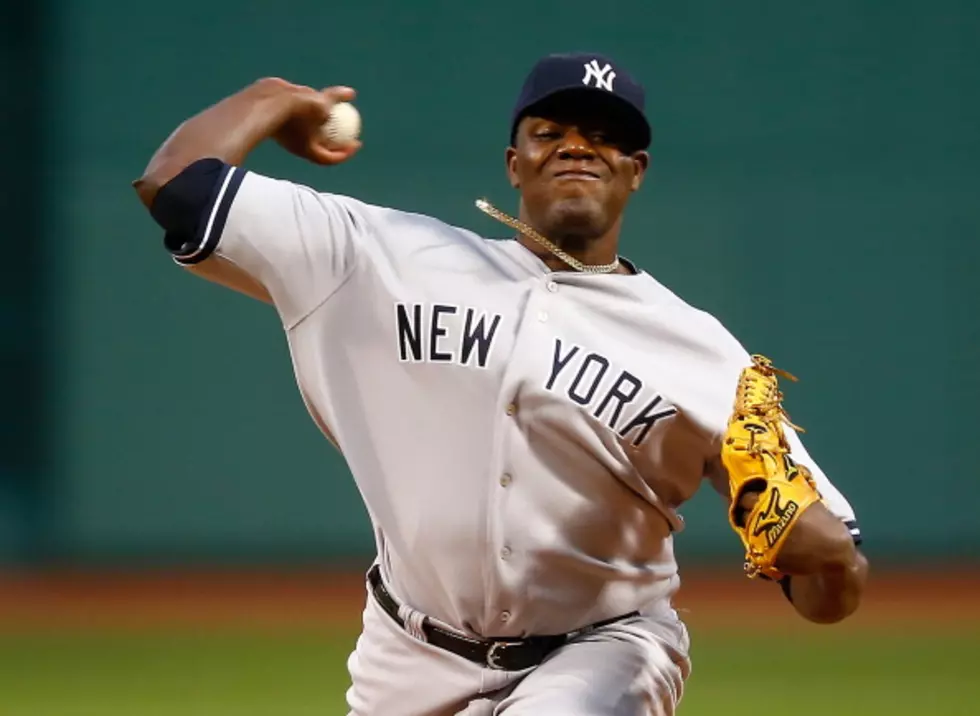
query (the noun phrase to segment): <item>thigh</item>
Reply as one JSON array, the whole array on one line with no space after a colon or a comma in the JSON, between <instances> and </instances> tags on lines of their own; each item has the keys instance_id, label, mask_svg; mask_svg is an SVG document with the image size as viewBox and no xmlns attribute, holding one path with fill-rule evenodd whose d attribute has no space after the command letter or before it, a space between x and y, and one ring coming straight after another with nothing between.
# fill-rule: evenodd
<instances>
[{"instance_id":1,"label":"thigh","mask_svg":"<svg viewBox=\"0 0 980 716\"><path fill-rule=\"evenodd\" d=\"M347 695L350 716L452 716L464 709L471 700L479 694L484 683L484 676L480 667L457 656L415 639L395 624L369 595L363 616L363 630L347 663L352 682Z\"/></svg>"},{"instance_id":2,"label":"thigh","mask_svg":"<svg viewBox=\"0 0 980 716\"><path fill-rule=\"evenodd\" d=\"M572 642L554 654L520 682L497 706L497 716L672 716L682 695L684 683L690 671L685 645L676 645L659 635L656 626L641 618L603 628Z\"/></svg>"}]
</instances>

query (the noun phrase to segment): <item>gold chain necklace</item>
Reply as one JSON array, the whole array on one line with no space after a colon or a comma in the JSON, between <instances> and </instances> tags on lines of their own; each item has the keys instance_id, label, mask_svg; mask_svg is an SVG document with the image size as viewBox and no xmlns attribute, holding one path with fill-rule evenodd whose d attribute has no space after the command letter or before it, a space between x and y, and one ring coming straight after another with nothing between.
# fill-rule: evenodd
<instances>
[{"instance_id":1,"label":"gold chain necklace","mask_svg":"<svg viewBox=\"0 0 980 716\"><path fill-rule=\"evenodd\" d=\"M611 263L603 265L586 265L563 250L523 222L504 213L497 209L484 199L478 199L475 203L478 209L495 219L535 241L572 268L580 272L594 274L601 274L613 272L621 265L618 257Z\"/></svg>"}]
</instances>

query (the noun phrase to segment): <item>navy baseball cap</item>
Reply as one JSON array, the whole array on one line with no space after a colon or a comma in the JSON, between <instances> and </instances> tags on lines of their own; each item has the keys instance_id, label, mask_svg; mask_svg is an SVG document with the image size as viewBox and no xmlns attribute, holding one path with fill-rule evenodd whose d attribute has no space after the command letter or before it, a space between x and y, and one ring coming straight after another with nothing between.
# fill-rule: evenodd
<instances>
[{"instance_id":1,"label":"navy baseball cap","mask_svg":"<svg viewBox=\"0 0 980 716\"><path fill-rule=\"evenodd\" d=\"M523 84L512 114L510 141L513 145L519 122L545 100L594 103L604 103L627 123L629 135L636 145L635 149L647 149L651 140L651 130L645 114L645 89L623 67L604 55L596 53L549 54L534 65Z\"/></svg>"}]
</instances>

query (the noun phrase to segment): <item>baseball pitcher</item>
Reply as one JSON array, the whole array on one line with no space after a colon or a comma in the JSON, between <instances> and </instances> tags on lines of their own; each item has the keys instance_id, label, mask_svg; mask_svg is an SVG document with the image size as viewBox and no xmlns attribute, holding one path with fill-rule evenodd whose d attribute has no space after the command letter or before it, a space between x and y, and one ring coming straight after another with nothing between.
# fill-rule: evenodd
<instances>
[{"instance_id":1,"label":"baseball pitcher","mask_svg":"<svg viewBox=\"0 0 980 716\"><path fill-rule=\"evenodd\" d=\"M375 205L340 193L326 193L242 168L249 151L267 139L316 164L333 165L355 157L359 142L338 146L321 131L335 104L355 98L351 88L313 89L278 79L262 79L183 122L159 148L135 186L176 262L195 274L274 305L287 337L298 386L315 424L344 456L367 507L376 538L377 557L367 576L362 633L350 658L349 713L358 716L629 716L674 714L690 670L688 632L671 605L679 580L672 539L684 525L677 511L707 480L727 499L727 518L744 547L746 574L774 584L807 620L826 623L842 620L858 607L867 571L853 509L807 453L782 407L781 372L765 357L748 353L714 317L689 305L618 251L627 203L645 179L651 135L642 87L622 66L598 54L546 56L533 67L516 97L504 167L519 199L514 217L482 199L476 207L510 228L510 238L490 239L430 217Z\"/></svg>"}]
</instances>

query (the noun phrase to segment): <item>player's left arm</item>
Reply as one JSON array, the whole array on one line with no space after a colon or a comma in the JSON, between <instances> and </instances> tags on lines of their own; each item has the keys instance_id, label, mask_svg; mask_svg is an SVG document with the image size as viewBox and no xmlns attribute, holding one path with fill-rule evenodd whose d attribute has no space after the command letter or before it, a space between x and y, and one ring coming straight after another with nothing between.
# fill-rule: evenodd
<instances>
[{"instance_id":1,"label":"player's left arm","mask_svg":"<svg viewBox=\"0 0 980 716\"><path fill-rule=\"evenodd\" d=\"M860 549L862 539L860 529L849 504L799 444L793 453L794 460L808 467L820 488L823 499L802 512L782 543L772 571L780 573L773 577L800 616L814 623L827 624L839 622L854 613L861 603L870 564ZM711 481L717 492L730 500L728 478L720 462L709 466ZM746 515L755 508L762 492L750 489L741 496L739 504Z\"/></svg>"},{"instance_id":2,"label":"player's left arm","mask_svg":"<svg viewBox=\"0 0 980 716\"><path fill-rule=\"evenodd\" d=\"M816 623L836 623L853 614L861 602L868 573L868 561L860 551L861 533L852 506L808 453L793 426L788 423L780 405L778 372L763 356L750 357L733 343L732 372L738 375L734 406L721 437L720 457L709 461L709 473L715 489L728 498L730 523L746 549L746 568L749 576L760 576L778 582L798 613L805 618Z\"/></svg>"}]
</instances>

